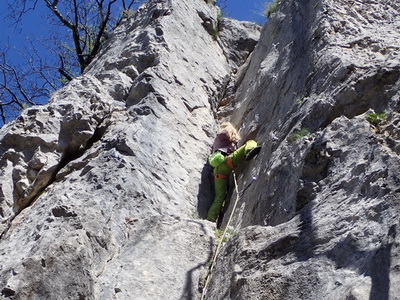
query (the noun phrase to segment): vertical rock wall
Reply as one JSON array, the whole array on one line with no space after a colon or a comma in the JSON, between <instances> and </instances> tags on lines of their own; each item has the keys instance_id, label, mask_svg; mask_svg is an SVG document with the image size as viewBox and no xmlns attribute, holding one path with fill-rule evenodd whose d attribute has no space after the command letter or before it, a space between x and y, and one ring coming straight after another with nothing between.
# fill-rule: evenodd
<instances>
[{"instance_id":1,"label":"vertical rock wall","mask_svg":"<svg viewBox=\"0 0 400 300\"><path fill-rule=\"evenodd\" d=\"M142 6L132 20L128 20L116 30L97 59L84 74L53 95L48 105L28 109L17 119L0 130L0 214L2 219L0 242L0 299L164 299L193 299L198 293L199 272L210 259L214 237L212 224L196 218L201 172L216 130L214 114L217 101L228 82L232 70L242 63L253 48L259 36L258 26L226 19L227 32L221 32L219 41L212 36L221 20L218 9L202 0L159 1ZM240 49L232 47L240 39L244 44Z\"/></svg>"},{"instance_id":2,"label":"vertical rock wall","mask_svg":"<svg viewBox=\"0 0 400 300\"><path fill-rule=\"evenodd\" d=\"M400 181L399 139L400 35L400 1L366 1L334 0L304 1L284 0L263 29L260 40L249 62L237 75L235 98L219 112L221 116L232 116L233 121L242 128L243 136L259 140L263 145L261 154L244 168L239 169L239 189L245 188L254 176L259 177L242 196L234 216L237 235L226 245L214 272L208 294L210 299L400 299L399 245ZM384 112L382 124L371 124L366 118Z\"/></svg>"},{"instance_id":3,"label":"vertical rock wall","mask_svg":"<svg viewBox=\"0 0 400 300\"><path fill-rule=\"evenodd\" d=\"M198 286L200 270L205 268L213 253L214 237L212 224L196 217L208 196L201 181L206 179L204 165L216 128L216 118L232 120L240 129L244 140L254 138L264 145L257 158L236 170L240 190L245 190L233 215L233 229L236 234L224 247L211 278L206 299L399 299L399 289L399 116L400 59L399 54L400 3L396 1L319 0L315 1L282 0L261 33L260 41L253 52L259 33L256 25L220 18L218 9L202 0L159 0L141 7L136 16L119 27L86 73L55 94L48 105L26 110L21 117L0 130L0 215L2 219L0 241L0 299L195 299L199 297ZM373 125L367 118L382 112L382 123ZM258 179L248 187L253 177Z\"/></svg>"}]
</instances>

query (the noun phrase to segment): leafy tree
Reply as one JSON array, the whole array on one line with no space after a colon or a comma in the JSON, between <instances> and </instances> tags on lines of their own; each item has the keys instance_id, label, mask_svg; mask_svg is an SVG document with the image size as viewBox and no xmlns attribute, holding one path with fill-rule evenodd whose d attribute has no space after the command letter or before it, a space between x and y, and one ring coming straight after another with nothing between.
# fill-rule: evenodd
<instances>
[{"instance_id":1,"label":"leafy tree","mask_svg":"<svg viewBox=\"0 0 400 300\"><path fill-rule=\"evenodd\" d=\"M103 40L107 38L107 35L120 20L121 16L121 11L116 13L116 5L124 11L129 10L141 0L38 0L12 0L11 8L11 15L17 22L22 18L24 14L30 10L34 10L38 3L40 2L46 6L51 14L54 24L65 26L69 31L71 44L71 48L66 48L75 53L75 58L78 64L81 74L90 63L99 51ZM61 68L61 75L69 79L71 76L65 68L66 58L60 58Z\"/></svg>"},{"instance_id":2,"label":"leafy tree","mask_svg":"<svg viewBox=\"0 0 400 300\"><path fill-rule=\"evenodd\" d=\"M41 46L46 49L46 55L38 49L37 43L31 42L29 49L25 54L25 63L18 65L13 65L9 59L11 55L7 49L0 49L0 126L17 116L24 107L46 102L52 92L65 85L75 77L83 73L86 68L93 60L100 50L103 43L107 38L109 33L134 9L146 0L6 0L8 5L8 16L15 24L19 24L27 14L32 11L36 12L40 6L47 7L49 27L55 28L57 34L51 35L48 31L48 37L45 41L41 40ZM227 5L227 0L219 0L215 3L224 9Z\"/></svg>"},{"instance_id":3,"label":"leafy tree","mask_svg":"<svg viewBox=\"0 0 400 300\"><path fill-rule=\"evenodd\" d=\"M27 62L25 68L18 66L14 66L8 62L7 52L0 52L0 124L4 124L9 120L14 118L22 109L40 102L40 99L49 97L51 93L59 87L59 81L54 76L56 68L46 63L37 52L33 51L28 53L26 60Z\"/></svg>"},{"instance_id":4,"label":"leafy tree","mask_svg":"<svg viewBox=\"0 0 400 300\"><path fill-rule=\"evenodd\" d=\"M10 63L7 49L0 50L0 119L2 123L12 118L25 106L35 104L39 98L47 98L53 91L66 84L76 76L83 73L85 69L93 60L100 50L103 42L107 39L108 35L129 11L145 0L8 0L9 8L9 16L18 25L28 12L36 10L39 5L45 5L49 13L49 25L58 28L57 34L47 41L46 47L50 55L51 59L43 57L43 53L39 54L34 44L28 54L24 67L14 66Z\"/></svg>"}]
</instances>

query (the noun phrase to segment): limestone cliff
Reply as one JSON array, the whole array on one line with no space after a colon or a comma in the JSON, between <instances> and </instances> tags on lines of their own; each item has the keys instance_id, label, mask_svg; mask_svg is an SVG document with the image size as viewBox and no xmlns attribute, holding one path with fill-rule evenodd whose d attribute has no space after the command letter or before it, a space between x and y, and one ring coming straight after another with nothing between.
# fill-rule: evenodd
<instances>
[{"instance_id":1,"label":"limestone cliff","mask_svg":"<svg viewBox=\"0 0 400 300\"><path fill-rule=\"evenodd\" d=\"M215 109L218 98L235 68L243 62L258 41L259 27L250 23L225 20L222 25L218 9L202 0L152 1L139 9L135 17L119 27L86 73L52 96L48 105L27 109L19 119L1 129L0 166L1 189L0 294L3 299L162 299L167 295L172 299L189 299L198 294L199 273L211 257L214 234L212 224L196 218L200 177L216 128ZM213 34L218 25L227 28L217 40Z\"/></svg>"},{"instance_id":2,"label":"limestone cliff","mask_svg":"<svg viewBox=\"0 0 400 300\"><path fill-rule=\"evenodd\" d=\"M399 53L400 3L396 1L317 0L313 1L283 0L260 33L258 25L221 18L218 8L201 0L156 0L141 7L134 18L127 20L117 29L86 73L53 95L48 105L30 108L0 131L0 214L2 219L0 242L0 299L200 299L199 285L215 250L214 225L201 219L210 200L205 162L220 120L229 119L241 129L243 140L254 138L264 145L257 158L237 170L239 190L245 189L254 176L258 179L241 195L237 210L233 212L233 236L224 246L211 277L205 299L399 299L399 169Z\"/></svg>"},{"instance_id":3,"label":"limestone cliff","mask_svg":"<svg viewBox=\"0 0 400 300\"><path fill-rule=\"evenodd\" d=\"M238 76L234 100L220 112L225 116L230 116L242 130L244 136L254 137L265 145L258 159L240 171L240 187L246 187L253 176L259 177L244 194L234 215L237 234L225 248L215 270L209 295L212 299L400 299L399 220L400 207L399 144L400 30L400 1L351 1L347 0L295 1L287 0L282 2L263 30L260 41L246 66Z\"/></svg>"}]
</instances>

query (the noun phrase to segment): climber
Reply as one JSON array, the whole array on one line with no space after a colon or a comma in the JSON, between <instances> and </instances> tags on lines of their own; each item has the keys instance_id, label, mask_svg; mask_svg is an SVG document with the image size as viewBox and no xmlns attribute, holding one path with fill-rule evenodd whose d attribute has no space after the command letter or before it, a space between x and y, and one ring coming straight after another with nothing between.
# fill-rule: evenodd
<instances>
[{"instance_id":1,"label":"climber","mask_svg":"<svg viewBox=\"0 0 400 300\"><path fill-rule=\"evenodd\" d=\"M232 170L241 164L245 160L249 160L259 153L261 148L253 139L248 141L238 149L237 147L240 137L238 133L231 123L226 122L220 125L221 129L214 141L212 152L208 159L210 164L213 168L214 181L215 185L215 195L214 200L209 210L206 219L215 223L218 217L225 200L227 193L229 176Z\"/></svg>"}]
</instances>

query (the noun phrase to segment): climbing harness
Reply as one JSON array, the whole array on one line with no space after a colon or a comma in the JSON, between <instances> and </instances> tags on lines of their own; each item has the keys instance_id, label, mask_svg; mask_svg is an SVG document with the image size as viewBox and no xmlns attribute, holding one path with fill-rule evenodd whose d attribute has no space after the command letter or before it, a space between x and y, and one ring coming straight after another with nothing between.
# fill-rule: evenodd
<instances>
[{"instance_id":1,"label":"climbing harness","mask_svg":"<svg viewBox=\"0 0 400 300\"><path fill-rule=\"evenodd\" d=\"M230 169L233 169L231 170L235 169L235 167L232 161L232 157L230 156L229 155L226 159L226 163Z\"/></svg>"},{"instance_id":2,"label":"climbing harness","mask_svg":"<svg viewBox=\"0 0 400 300\"><path fill-rule=\"evenodd\" d=\"M233 176L236 195L236 199L229 218L225 228L219 242L215 253L208 273L206 279L205 285L204 285L201 297L201 300L205 299L205 298L207 291L207 287L211 278L212 273L218 256L228 228L232 219L234 211L236 210L237 205L240 198L244 193L251 185L257 178L253 177L251 182L247 185L245 189L243 189L241 193L239 193L237 181L235 172L232 169Z\"/></svg>"}]
</instances>

